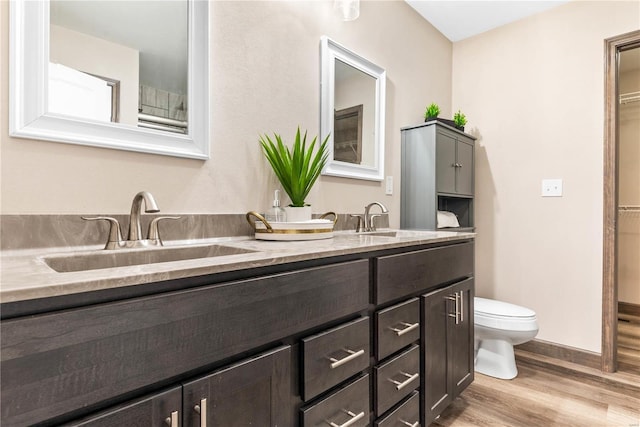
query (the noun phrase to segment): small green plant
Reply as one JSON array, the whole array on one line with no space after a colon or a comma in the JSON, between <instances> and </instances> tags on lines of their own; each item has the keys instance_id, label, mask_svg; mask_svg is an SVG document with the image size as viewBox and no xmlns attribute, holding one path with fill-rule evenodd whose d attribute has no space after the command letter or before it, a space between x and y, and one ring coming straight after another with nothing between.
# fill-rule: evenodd
<instances>
[{"instance_id":1,"label":"small green plant","mask_svg":"<svg viewBox=\"0 0 640 427\"><path fill-rule=\"evenodd\" d=\"M453 119L456 126L460 128L463 128L467 122L466 116L459 110L454 115Z\"/></svg>"},{"instance_id":2,"label":"small green plant","mask_svg":"<svg viewBox=\"0 0 640 427\"><path fill-rule=\"evenodd\" d=\"M298 127L292 151L284 144L280 135L274 133L275 142L266 135L260 137L260 142L264 154L285 191L291 199L291 207L305 207L305 199L326 164L328 157L327 143L329 136L320 144L315 154L313 152L316 145L317 137L314 137L308 148L306 142L307 132L301 140L300 130Z\"/></svg>"},{"instance_id":3,"label":"small green plant","mask_svg":"<svg viewBox=\"0 0 640 427\"><path fill-rule=\"evenodd\" d=\"M431 103L427 108L425 112L425 119L434 119L439 116L440 110L439 106L435 103Z\"/></svg>"}]
</instances>

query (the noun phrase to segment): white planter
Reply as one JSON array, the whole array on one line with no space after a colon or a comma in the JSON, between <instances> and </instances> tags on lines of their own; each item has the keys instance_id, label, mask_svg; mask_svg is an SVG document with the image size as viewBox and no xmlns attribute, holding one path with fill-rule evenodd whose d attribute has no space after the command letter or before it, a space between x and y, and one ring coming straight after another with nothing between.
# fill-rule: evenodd
<instances>
[{"instance_id":1,"label":"white planter","mask_svg":"<svg viewBox=\"0 0 640 427\"><path fill-rule=\"evenodd\" d=\"M311 206L297 207L285 206L284 209L286 213L287 222L297 222L308 221L312 219L312 215Z\"/></svg>"}]
</instances>

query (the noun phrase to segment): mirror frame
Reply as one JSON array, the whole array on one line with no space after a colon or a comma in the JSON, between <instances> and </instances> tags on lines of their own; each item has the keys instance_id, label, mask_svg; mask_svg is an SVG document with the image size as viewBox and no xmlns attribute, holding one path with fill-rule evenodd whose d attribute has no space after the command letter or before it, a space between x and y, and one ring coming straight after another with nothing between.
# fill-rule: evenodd
<instances>
[{"instance_id":1,"label":"mirror frame","mask_svg":"<svg viewBox=\"0 0 640 427\"><path fill-rule=\"evenodd\" d=\"M320 132L322 140L329 135L328 147L329 151L329 159L322 173L326 175L377 181L382 181L384 177L385 127L385 111L386 71L382 68L340 45L326 36L321 36L321 105ZM335 97L334 93L335 85L335 60L339 60L374 78L376 82L374 137L375 153L373 166L358 165L346 162L334 160L334 141L333 137L334 123Z\"/></svg>"},{"instance_id":2,"label":"mirror frame","mask_svg":"<svg viewBox=\"0 0 640 427\"><path fill-rule=\"evenodd\" d=\"M209 159L209 136L209 7L207 1L188 0L188 66L188 134L177 134L116 123L92 121L47 112L48 98L49 31L50 25L49 0L12 0L10 4L10 77L9 134L14 137L42 140L196 159Z\"/></svg>"}]
</instances>

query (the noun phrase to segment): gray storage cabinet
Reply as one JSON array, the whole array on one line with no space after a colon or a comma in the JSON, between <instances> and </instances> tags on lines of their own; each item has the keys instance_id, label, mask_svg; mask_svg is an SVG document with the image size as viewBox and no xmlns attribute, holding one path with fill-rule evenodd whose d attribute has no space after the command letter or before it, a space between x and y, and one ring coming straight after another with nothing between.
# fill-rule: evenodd
<instances>
[{"instance_id":1,"label":"gray storage cabinet","mask_svg":"<svg viewBox=\"0 0 640 427\"><path fill-rule=\"evenodd\" d=\"M473 206L474 192L474 146L475 138L452 127L435 121L431 121L418 125L401 128L402 171L401 178L401 228L408 229L435 230L437 226L436 217L438 209L454 212L458 217L460 228L455 230L473 230L474 226Z\"/></svg>"}]
</instances>

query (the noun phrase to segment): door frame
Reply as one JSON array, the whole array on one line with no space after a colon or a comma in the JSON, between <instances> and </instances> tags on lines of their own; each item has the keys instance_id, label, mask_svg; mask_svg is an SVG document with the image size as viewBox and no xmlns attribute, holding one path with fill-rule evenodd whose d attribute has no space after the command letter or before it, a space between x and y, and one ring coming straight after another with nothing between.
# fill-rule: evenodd
<instances>
[{"instance_id":1,"label":"door frame","mask_svg":"<svg viewBox=\"0 0 640 427\"><path fill-rule=\"evenodd\" d=\"M618 56L619 52L640 46L640 29L614 37L605 40L605 106L604 139L603 222L603 283L602 306L602 348L601 367L603 372L615 372L617 368L617 311L618 300L617 277L618 182L618 147L619 141L618 118Z\"/></svg>"}]
</instances>

